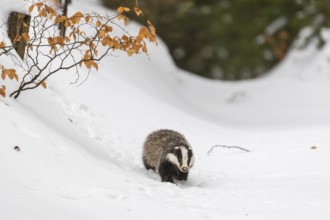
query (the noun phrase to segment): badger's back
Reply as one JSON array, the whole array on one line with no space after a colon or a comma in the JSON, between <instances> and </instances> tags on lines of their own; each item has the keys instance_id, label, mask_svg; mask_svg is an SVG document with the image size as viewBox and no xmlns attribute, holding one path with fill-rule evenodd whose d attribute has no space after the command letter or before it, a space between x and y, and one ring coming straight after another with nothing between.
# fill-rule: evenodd
<instances>
[{"instance_id":1,"label":"badger's back","mask_svg":"<svg viewBox=\"0 0 330 220\"><path fill-rule=\"evenodd\" d=\"M172 130L168 130L164 129L165 130L159 130L152 133L147 137L143 147L143 161L147 169L152 169L156 171L157 171L159 163L166 154L171 151L174 147L179 146L189 146L188 143L183 135L177 132Z\"/></svg>"}]
</instances>

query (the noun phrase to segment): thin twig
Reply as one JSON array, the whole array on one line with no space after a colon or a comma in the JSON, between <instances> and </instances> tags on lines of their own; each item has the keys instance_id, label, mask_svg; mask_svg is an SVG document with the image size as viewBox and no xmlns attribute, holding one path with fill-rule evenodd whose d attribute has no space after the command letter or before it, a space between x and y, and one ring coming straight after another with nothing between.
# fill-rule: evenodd
<instances>
[{"instance_id":1,"label":"thin twig","mask_svg":"<svg viewBox=\"0 0 330 220\"><path fill-rule=\"evenodd\" d=\"M237 146L233 146L221 145L214 145L214 147L213 145L207 153L209 157L210 155L213 151L214 148L229 148L229 149L233 148L241 150L246 152L250 152L250 150Z\"/></svg>"}]
</instances>

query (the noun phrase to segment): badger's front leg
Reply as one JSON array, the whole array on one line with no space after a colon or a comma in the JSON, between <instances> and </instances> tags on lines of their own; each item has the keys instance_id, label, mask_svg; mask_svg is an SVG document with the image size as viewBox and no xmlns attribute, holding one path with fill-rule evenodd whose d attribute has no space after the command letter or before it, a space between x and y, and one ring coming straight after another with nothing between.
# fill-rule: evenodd
<instances>
[{"instance_id":1,"label":"badger's front leg","mask_svg":"<svg viewBox=\"0 0 330 220\"><path fill-rule=\"evenodd\" d=\"M162 182L169 182L174 183L174 177L176 174L176 170L173 164L167 161L163 161L159 166L159 167L158 171L160 176L162 180Z\"/></svg>"}]
</instances>

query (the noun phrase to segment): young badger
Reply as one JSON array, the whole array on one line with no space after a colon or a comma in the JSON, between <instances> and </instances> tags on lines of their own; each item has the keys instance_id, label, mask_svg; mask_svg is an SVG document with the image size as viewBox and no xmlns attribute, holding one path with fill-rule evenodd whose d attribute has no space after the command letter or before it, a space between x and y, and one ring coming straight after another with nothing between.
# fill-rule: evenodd
<instances>
[{"instance_id":1,"label":"young badger","mask_svg":"<svg viewBox=\"0 0 330 220\"><path fill-rule=\"evenodd\" d=\"M161 178L162 182L169 182L174 183L174 179L179 180L187 180L188 176L189 169L193 166L194 162L194 156L191 148L189 144L183 135L177 132L170 130L159 130L152 133L147 137L143 147L143 162L146 169L152 169L157 172L158 172Z\"/></svg>"}]
</instances>

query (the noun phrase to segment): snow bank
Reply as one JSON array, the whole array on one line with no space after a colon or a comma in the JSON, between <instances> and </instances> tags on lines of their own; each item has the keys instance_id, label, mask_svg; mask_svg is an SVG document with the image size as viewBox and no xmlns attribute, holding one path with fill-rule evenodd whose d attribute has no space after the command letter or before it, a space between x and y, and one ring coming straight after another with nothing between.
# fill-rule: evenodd
<instances>
[{"instance_id":1,"label":"snow bank","mask_svg":"<svg viewBox=\"0 0 330 220\"><path fill-rule=\"evenodd\" d=\"M39 89L25 93L17 100L0 98L0 115L1 119L0 134L0 219L12 220L23 219L80 219L168 219L244 219L312 219L327 220L330 216L330 192L328 188L330 181L329 159L330 147L329 133L330 129L330 89L328 85L329 61L329 45L320 51L310 49L291 52L285 61L267 77L237 83L212 81L194 76L177 69L173 63L164 44L160 41L158 47L150 46L150 60L145 55L131 58L112 56L103 61L98 72L90 75L87 81L80 86L69 84L77 79L73 71L63 72L49 80L47 90ZM144 170L141 159L141 146L148 133L161 127L178 130L185 135L193 147L197 156L196 163L187 182L175 184L161 183L157 174ZM72 6L71 11L81 10L107 11L93 2L76 0ZM235 149L215 148L211 154L206 154L212 146L221 144L241 146L252 151L248 153ZM16 6L7 0L1 2L1 9L1 13ZM88 74L82 70L80 74L82 81ZM138 31L134 24L128 27L132 31ZM15 145L19 147L20 151L14 150Z\"/></svg>"}]
</instances>

